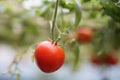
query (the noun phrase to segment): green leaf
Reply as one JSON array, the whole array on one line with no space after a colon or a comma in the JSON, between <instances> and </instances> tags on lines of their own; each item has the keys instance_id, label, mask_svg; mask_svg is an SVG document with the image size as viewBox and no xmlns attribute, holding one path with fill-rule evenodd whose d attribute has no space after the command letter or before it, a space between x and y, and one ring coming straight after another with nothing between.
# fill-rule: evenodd
<instances>
[{"instance_id":1,"label":"green leaf","mask_svg":"<svg viewBox=\"0 0 120 80\"><path fill-rule=\"evenodd\" d=\"M119 8L118 3L116 3L110 0L108 0L106 1L108 2L104 2L107 0L103 0L99 1L101 2L101 6L102 5L104 10L106 14L112 17L112 19L113 19L118 22L120 23L120 6Z\"/></svg>"},{"instance_id":2,"label":"green leaf","mask_svg":"<svg viewBox=\"0 0 120 80\"><path fill-rule=\"evenodd\" d=\"M80 21L82 16L82 11L80 6L78 1L77 3L77 0L76 0L75 5L75 27L78 27Z\"/></svg>"},{"instance_id":3,"label":"green leaf","mask_svg":"<svg viewBox=\"0 0 120 80\"><path fill-rule=\"evenodd\" d=\"M114 2L118 2L120 0L111 0Z\"/></svg>"},{"instance_id":4,"label":"green leaf","mask_svg":"<svg viewBox=\"0 0 120 80\"><path fill-rule=\"evenodd\" d=\"M74 64L74 68L76 68L78 64L79 60L79 51L80 53L79 48L79 44L78 46L77 42L74 48L74 57L75 55Z\"/></svg>"},{"instance_id":5,"label":"green leaf","mask_svg":"<svg viewBox=\"0 0 120 80\"><path fill-rule=\"evenodd\" d=\"M69 2L68 2L64 0L60 0L60 6L64 8L66 8L70 10L73 10L74 9L74 5L73 1Z\"/></svg>"},{"instance_id":6,"label":"green leaf","mask_svg":"<svg viewBox=\"0 0 120 80\"><path fill-rule=\"evenodd\" d=\"M50 20L52 16L51 17L52 13L52 12L54 4L52 1L51 3L43 5L42 4L43 7L39 10L36 11L36 15L41 16L49 20ZM43 11L43 9L44 9L44 10Z\"/></svg>"}]
</instances>

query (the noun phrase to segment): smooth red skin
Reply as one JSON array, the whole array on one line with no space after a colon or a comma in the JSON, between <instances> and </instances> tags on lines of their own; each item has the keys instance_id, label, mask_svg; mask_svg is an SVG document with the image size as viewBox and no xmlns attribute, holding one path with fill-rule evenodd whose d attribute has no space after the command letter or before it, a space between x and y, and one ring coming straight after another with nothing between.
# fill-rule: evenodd
<instances>
[{"instance_id":1,"label":"smooth red skin","mask_svg":"<svg viewBox=\"0 0 120 80\"><path fill-rule=\"evenodd\" d=\"M84 27L80 28L79 28L77 32L77 38L78 42L84 42L82 43L90 42L93 36L93 32L90 28Z\"/></svg>"},{"instance_id":2,"label":"smooth red skin","mask_svg":"<svg viewBox=\"0 0 120 80\"><path fill-rule=\"evenodd\" d=\"M100 64L101 64L101 63L100 59L96 56L92 56L91 58L91 62L94 64L98 64L96 65Z\"/></svg>"},{"instance_id":3,"label":"smooth red skin","mask_svg":"<svg viewBox=\"0 0 120 80\"><path fill-rule=\"evenodd\" d=\"M116 55L114 54L107 54L105 58L105 61L107 64L114 65L118 63L118 59Z\"/></svg>"},{"instance_id":4,"label":"smooth red skin","mask_svg":"<svg viewBox=\"0 0 120 80\"><path fill-rule=\"evenodd\" d=\"M63 65L65 56L64 53L64 51L57 45L51 42L47 41L45 41L41 42L36 48L35 53L35 60L37 65L42 71L46 73L50 73L56 71L57 70Z\"/></svg>"}]
</instances>

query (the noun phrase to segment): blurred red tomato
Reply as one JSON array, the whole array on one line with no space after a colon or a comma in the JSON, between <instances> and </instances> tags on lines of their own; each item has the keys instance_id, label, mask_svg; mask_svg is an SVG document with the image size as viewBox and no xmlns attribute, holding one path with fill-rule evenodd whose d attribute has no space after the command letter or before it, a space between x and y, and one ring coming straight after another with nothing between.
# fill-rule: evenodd
<instances>
[{"instance_id":1,"label":"blurred red tomato","mask_svg":"<svg viewBox=\"0 0 120 80\"><path fill-rule=\"evenodd\" d=\"M114 53L108 53L105 58L106 65L107 64L114 65L118 63L118 59L116 54Z\"/></svg>"},{"instance_id":2,"label":"blurred red tomato","mask_svg":"<svg viewBox=\"0 0 120 80\"><path fill-rule=\"evenodd\" d=\"M96 55L92 55L90 59L93 64L97 64L97 65L102 63L102 62L98 56Z\"/></svg>"},{"instance_id":3,"label":"blurred red tomato","mask_svg":"<svg viewBox=\"0 0 120 80\"><path fill-rule=\"evenodd\" d=\"M77 41L83 43L90 42L93 36L93 32L90 28L84 27L82 27L78 29L77 34Z\"/></svg>"}]
</instances>

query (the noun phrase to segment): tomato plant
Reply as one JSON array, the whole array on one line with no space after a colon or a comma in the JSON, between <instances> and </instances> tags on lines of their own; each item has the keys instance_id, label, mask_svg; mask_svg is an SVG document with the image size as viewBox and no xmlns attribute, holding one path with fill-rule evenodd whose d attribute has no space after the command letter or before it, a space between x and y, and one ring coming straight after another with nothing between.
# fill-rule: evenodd
<instances>
[{"instance_id":1,"label":"tomato plant","mask_svg":"<svg viewBox=\"0 0 120 80\"><path fill-rule=\"evenodd\" d=\"M48 73L53 72L59 69L63 64L65 55L64 56L64 51L56 44L52 42L46 41L41 42L36 48L35 51L35 59L36 63L40 69L44 72Z\"/></svg>"},{"instance_id":2,"label":"tomato plant","mask_svg":"<svg viewBox=\"0 0 120 80\"><path fill-rule=\"evenodd\" d=\"M90 55L90 60L93 64L97 64L110 65L117 64L118 62L119 57L112 53L107 53L109 54L103 53L110 50L120 51L120 13L120 0L38 0L42 3L41 4L37 6L32 6L30 10L26 10L25 6L23 6L25 1L27 0L16 0L10 1L12 2L5 0L7 1L0 1L0 8L1 6L0 13L0 19L1 17L0 24L0 41L4 42L5 41L9 42L9 44L14 44L16 47L16 43L19 47L22 46L28 48L19 52L22 54L17 54L17 55L13 61L8 69L8 74L12 75L12 77L14 73L18 78L20 77L20 72L16 73L17 71L16 67L20 61L17 57L22 58L24 54L30 52L35 54L32 56L32 60L35 58L36 63L39 68L44 72L49 73L53 72L57 70L63 65L64 59L65 58L64 51L59 47L58 42L60 42L66 53L66 59L67 64L73 62L73 67L78 68L82 56L86 52L85 56L89 54L90 52L93 53L97 53L94 55ZM35 43L38 41L44 40L48 39L49 36L50 41L44 41L39 44L36 48L32 45L31 47L30 45ZM79 43L84 43L80 46ZM9 72L13 72L13 73L9 73ZM77 27L82 26L79 28ZM42 37L37 37L40 36ZM15 68L14 66L15 63Z\"/></svg>"},{"instance_id":3,"label":"tomato plant","mask_svg":"<svg viewBox=\"0 0 120 80\"><path fill-rule=\"evenodd\" d=\"M82 27L78 29L77 34L77 38L78 42L87 43L85 42L90 42L93 36L93 32L90 28L84 27Z\"/></svg>"}]
</instances>

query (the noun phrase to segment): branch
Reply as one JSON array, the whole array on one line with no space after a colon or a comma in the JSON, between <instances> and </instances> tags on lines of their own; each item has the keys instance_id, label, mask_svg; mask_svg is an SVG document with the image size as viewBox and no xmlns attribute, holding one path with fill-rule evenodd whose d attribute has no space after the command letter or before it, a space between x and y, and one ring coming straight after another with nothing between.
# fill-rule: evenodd
<instances>
[{"instance_id":1,"label":"branch","mask_svg":"<svg viewBox=\"0 0 120 80\"><path fill-rule=\"evenodd\" d=\"M87 11L100 11L104 8L100 7L82 7L82 10Z\"/></svg>"}]
</instances>

